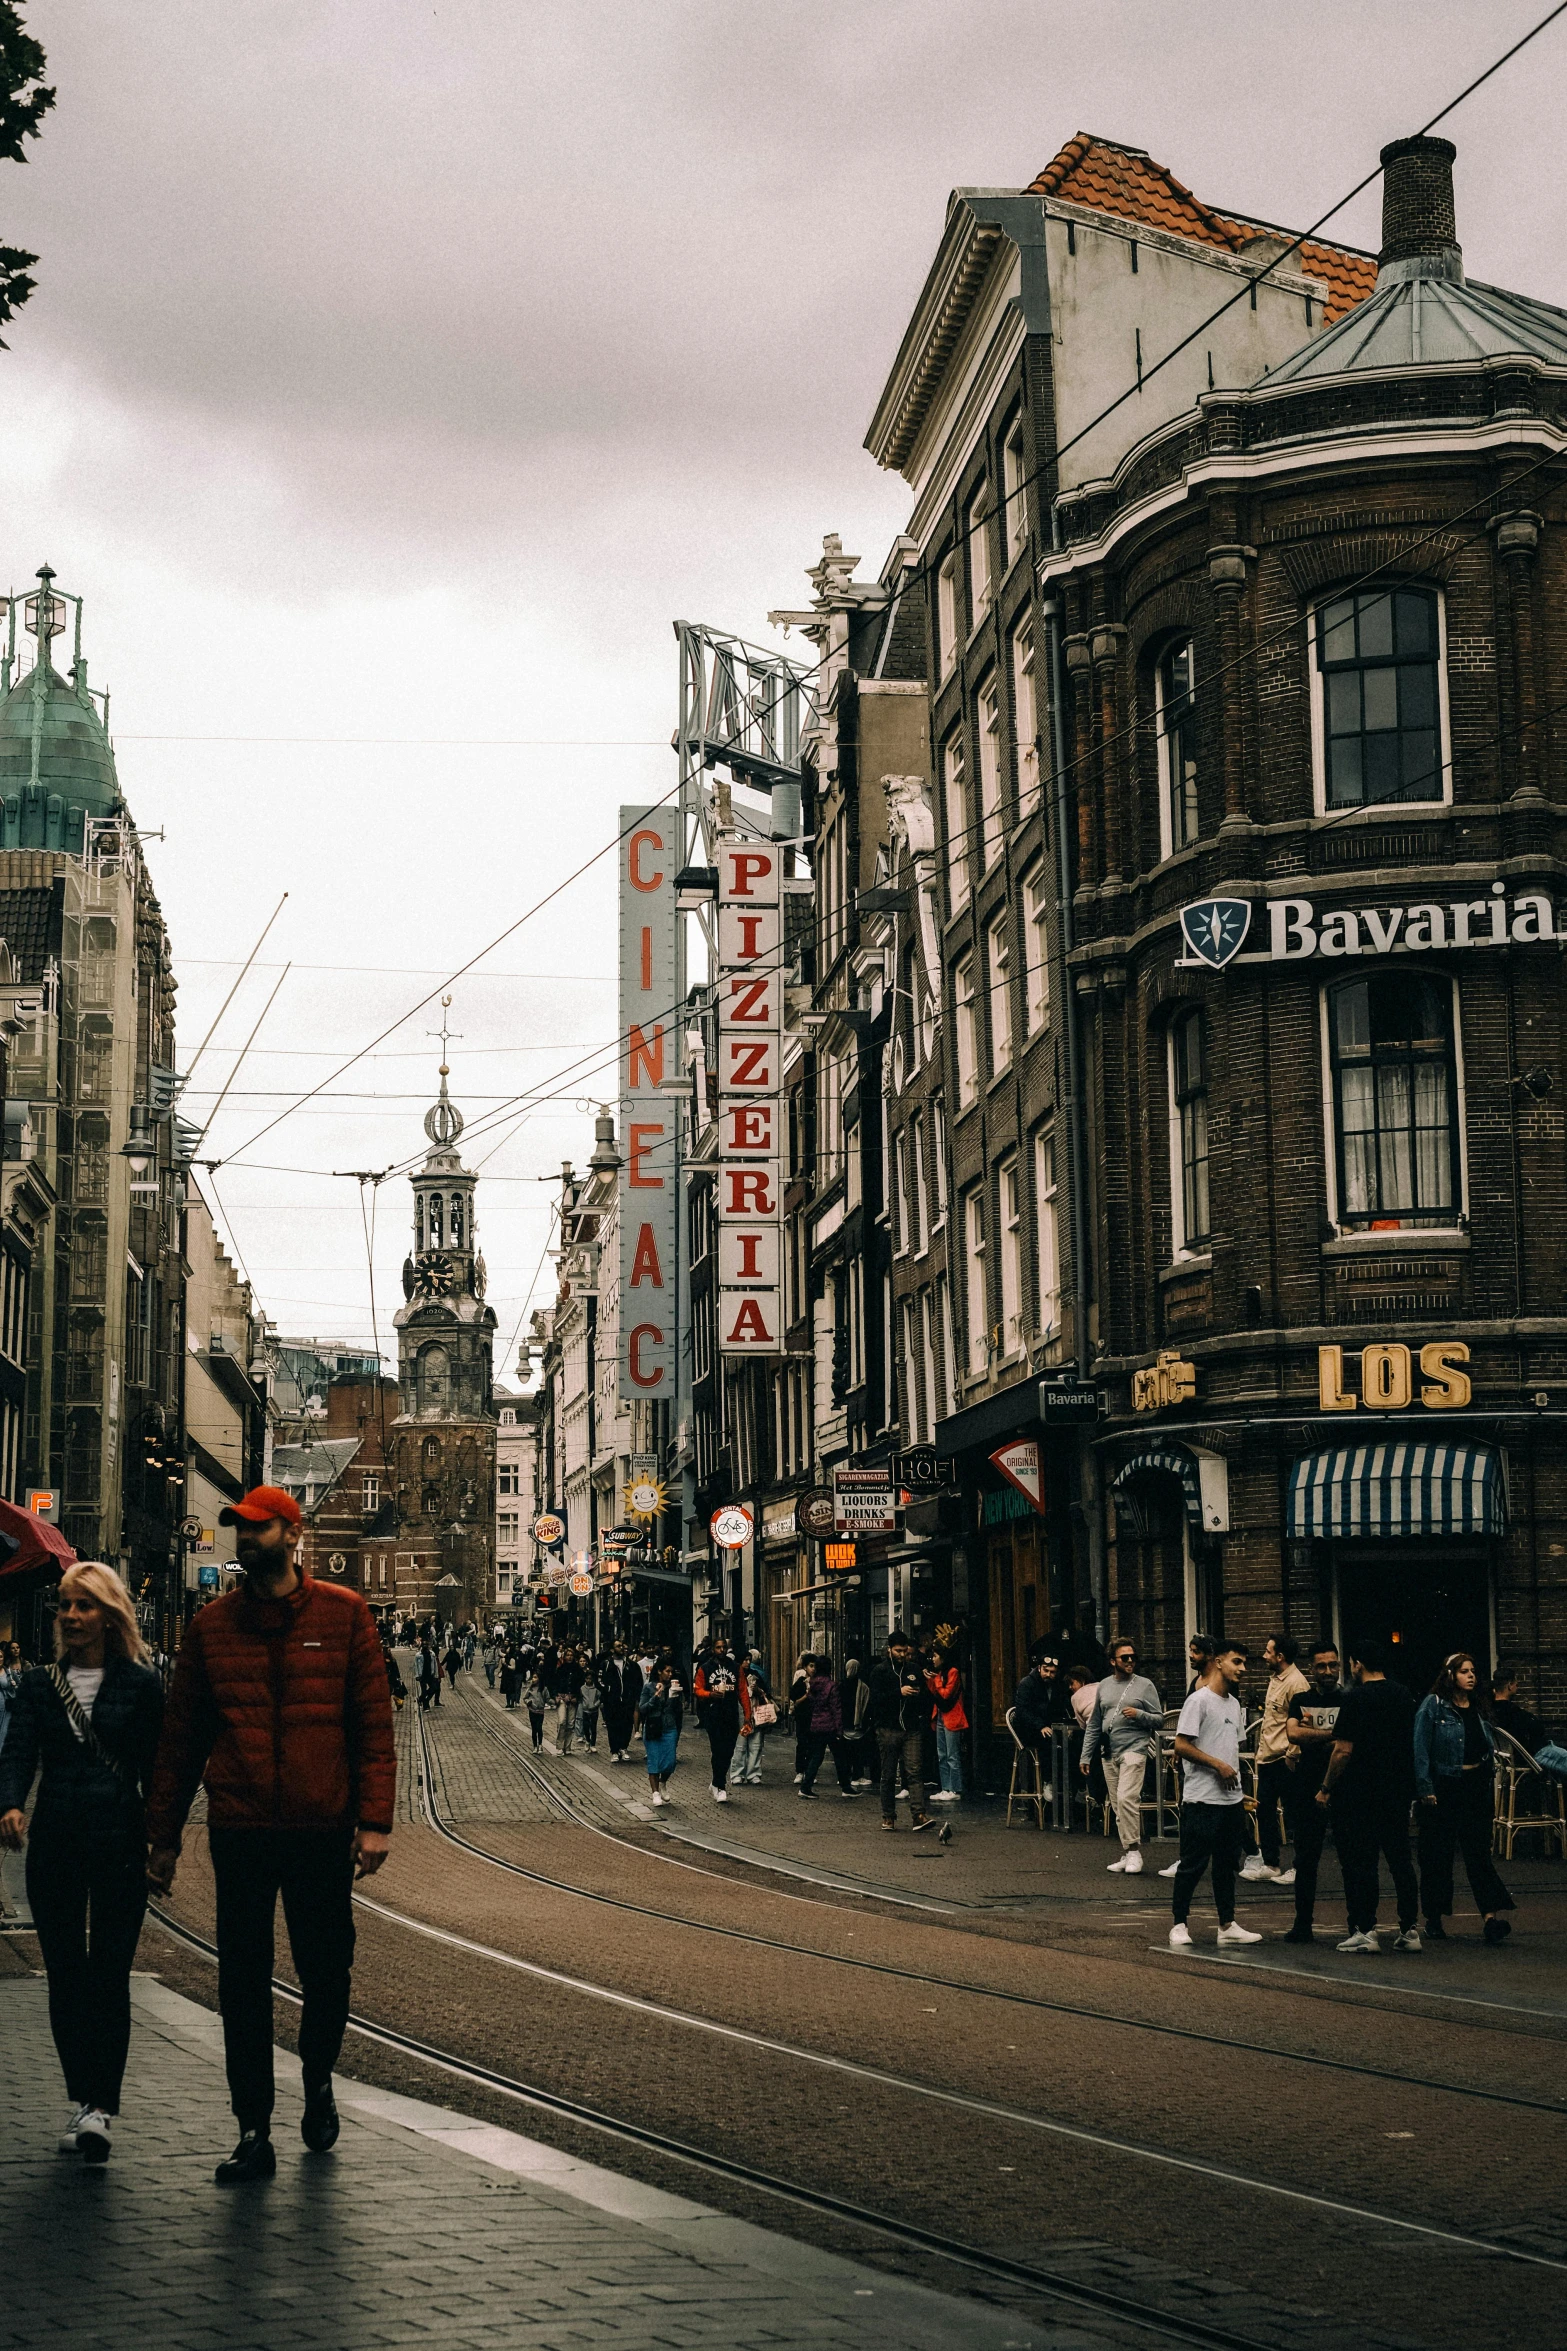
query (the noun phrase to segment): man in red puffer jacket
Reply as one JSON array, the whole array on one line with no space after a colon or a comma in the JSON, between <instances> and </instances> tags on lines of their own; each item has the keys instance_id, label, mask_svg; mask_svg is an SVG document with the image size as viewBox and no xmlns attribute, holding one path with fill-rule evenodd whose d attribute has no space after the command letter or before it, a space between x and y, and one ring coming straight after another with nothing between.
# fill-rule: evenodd
<instances>
[{"instance_id":1,"label":"man in red puffer jacket","mask_svg":"<svg viewBox=\"0 0 1567 2351\"><path fill-rule=\"evenodd\" d=\"M283 1489L260 1486L219 1517L236 1528L245 1584L196 1614L179 1648L148 1805L149 1881L161 1893L172 1887L184 1824L198 1784L207 1789L209 1844L216 1886L219 1993L230 2095L242 2137L215 2174L222 2185L271 2177L277 2168L269 2130L274 2096L272 1974L275 1907L280 1894L303 1999L299 2045L305 2094L303 2140L316 2153L331 2149L340 2129L331 2079L348 2018L354 1938L351 1883L379 1868L389 1848L395 1793L395 1757L389 1688L375 1622L359 1594L303 1576L295 1563L302 1530L299 1506Z\"/></svg>"}]
</instances>

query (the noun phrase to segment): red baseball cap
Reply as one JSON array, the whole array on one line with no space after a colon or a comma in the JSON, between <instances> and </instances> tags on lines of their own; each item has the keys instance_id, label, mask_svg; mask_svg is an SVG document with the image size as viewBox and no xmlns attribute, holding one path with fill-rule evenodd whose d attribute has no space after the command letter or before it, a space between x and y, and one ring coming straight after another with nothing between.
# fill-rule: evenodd
<instances>
[{"instance_id":1,"label":"red baseball cap","mask_svg":"<svg viewBox=\"0 0 1567 2351\"><path fill-rule=\"evenodd\" d=\"M279 1518L298 1528L303 1522L299 1503L285 1490L264 1484L247 1493L241 1501L220 1511L219 1524L230 1527L240 1522L263 1523Z\"/></svg>"}]
</instances>

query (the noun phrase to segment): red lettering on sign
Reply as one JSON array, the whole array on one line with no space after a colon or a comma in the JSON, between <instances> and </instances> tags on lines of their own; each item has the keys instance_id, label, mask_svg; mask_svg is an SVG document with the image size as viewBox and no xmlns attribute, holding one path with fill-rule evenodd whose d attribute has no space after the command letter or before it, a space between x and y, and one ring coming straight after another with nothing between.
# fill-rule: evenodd
<instances>
[{"instance_id":1,"label":"red lettering on sign","mask_svg":"<svg viewBox=\"0 0 1567 2351\"><path fill-rule=\"evenodd\" d=\"M741 934L741 944L739 950L739 960L749 960L761 955L763 951L757 938L764 918L761 914L742 913L738 917L738 924Z\"/></svg>"},{"instance_id":2,"label":"red lettering on sign","mask_svg":"<svg viewBox=\"0 0 1567 2351\"><path fill-rule=\"evenodd\" d=\"M643 1344L664 1345L664 1335L656 1324L644 1324L633 1327L628 1338L628 1373L633 1384L641 1388L652 1388L662 1384L665 1374L662 1364L644 1370L642 1362Z\"/></svg>"},{"instance_id":3,"label":"red lettering on sign","mask_svg":"<svg viewBox=\"0 0 1567 2351\"><path fill-rule=\"evenodd\" d=\"M641 1082L653 1086L662 1084L664 1073L664 1030L661 1022L654 1025L651 1046L639 1024L632 1024L629 1033L629 1057L628 1090L635 1091Z\"/></svg>"},{"instance_id":4,"label":"red lettering on sign","mask_svg":"<svg viewBox=\"0 0 1567 2351\"><path fill-rule=\"evenodd\" d=\"M655 851L663 853L663 840L656 831L640 830L631 835L628 850L628 876L634 888L645 893L661 887L664 877L661 869L649 878L644 876L641 866L642 845L651 843Z\"/></svg>"},{"instance_id":5,"label":"red lettering on sign","mask_svg":"<svg viewBox=\"0 0 1567 2351\"><path fill-rule=\"evenodd\" d=\"M727 1017L732 1022L770 1025L772 1016L769 1001L770 982L766 977L751 979L736 978L731 981L731 996L734 1001Z\"/></svg>"},{"instance_id":6,"label":"red lettering on sign","mask_svg":"<svg viewBox=\"0 0 1567 2351\"><path fill-rule=\"evenodd\" d=\"M765 1279L764 1270L757 1261L761 1237L760 1233L742 1233L737 1236L741 1253L741 1261L736 1271L736 1279L754 1278Z\"/></svg>"},{"instance_id":7,"label":"red lettering on sign","mask_svg":"<svg viewBox=\"0 0 1567 2351\"><path fill-rule=\"evenodd\" d=\"M642 1163L653 1151L654 1143L642 1141L644 1137L661 1139L666 1131L662 1122L632 1123L628 1131L629 1168L628 1183L631 1188L664 1189L664 1178L659 1175L649 1175L641 1172Z\"/></svg>"},{"instance_id":8,"label":"red lettering on sign","mask_svg":"<svg viewBox=\"0 0 1567 2351\"><path fill-rule=\"evenodd\" d=\"M753 1215L770 1218L777 1213L777 1204L771 1190L771 1169L738 1167L723 1169L727 1190L724 1213L730 1217Z\"/></svg>"},{"instance_id":9,"label":"red lettering on sign","mask_svg":"<svg viewBox=\"0 0 1567 2351\"><path fill-rule=\"evenodd\" d=\"M651 1226L644 1222L639 1231L630 1278L630 1287L638 1287L645 1281L661 1289L664 1285L655 1235Z\"/></svg>"},{"instance_id":10,"label":"red lettering on sign","mask_svg":"<svg viewBox=\"0 0 1567 2351\"><path fill-rule=\"evenodd\" d=\"M751 879L769 875L774 871L774 861L771 855L755 852L731 851L731 888L729 894L737 900L753 896Z\"/></svg>"},{"instance_id":11,"label":"red lettering on sign","mask_svg":"<svg viewBox=\"0 0 1567 2351\"><path fill-rule=\"evenodd\" d=\"M771 1086L770 1067L770 1046L765 1043L750 1043L730 1039L730 1084L740 1087L755 1087L763 1091Z\"/></svg>"},{"instance_id":12,"label":"red lettering on sign","mask_svg":"<svg viewBox=\"0 0 1567 2351\"><path fill-rule=\"evenodd\" d=\"M772 1335L768 1328L757 1299L749 1296L741 1301L734 1323L726 1338L730 1344L745 1340L754 1340L763 1344L770 1343Z\"/></svg>"},{"instance_id":13,"label":"red lettering on sign","mask_svg":"<svg viewBox=\"0 0 1567 2351\"><path fill-rule=\"evenodd\" d=\"M738 1104L730 1107L727 1112L730 1128L726 1148L730 1151L770 1151L772 1143L772 1104Z\"/></svg>"},{"instance_id":14,"label":"red lettering on sign","mask_svg":"<svg viewBox=\"0 0 1567 2351\"><path fill-rule=\"evenodd\" d=\"M641 987L644 992L650 991L653 985L652 970L652 930L650 926L644 926L641 933Z\"/></svg>"}]
</instances>

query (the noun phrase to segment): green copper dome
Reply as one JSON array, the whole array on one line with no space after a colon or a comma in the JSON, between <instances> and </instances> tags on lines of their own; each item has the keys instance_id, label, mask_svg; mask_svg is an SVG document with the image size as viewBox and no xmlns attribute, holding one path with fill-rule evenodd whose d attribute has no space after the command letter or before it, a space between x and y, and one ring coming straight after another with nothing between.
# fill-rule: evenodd
<instances>
[{"instance_id":1,"label":"green copper dome","mask_svg":"<svg viewBox=\"0 0 1567 2351\"><path fill-rule=\"evenodd\" d=\"M0 848L59 849L79 856L84 850L86 820L109 817L123 805L109 738L89 697L44 661L25 673L0 702Z\"/></svg>"}]
</instances>

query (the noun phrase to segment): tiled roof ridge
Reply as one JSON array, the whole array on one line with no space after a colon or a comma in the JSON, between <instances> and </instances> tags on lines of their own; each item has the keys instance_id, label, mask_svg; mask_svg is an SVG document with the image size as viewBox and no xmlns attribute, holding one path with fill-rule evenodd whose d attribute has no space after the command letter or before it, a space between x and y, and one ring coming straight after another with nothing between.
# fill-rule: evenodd
<instances>
[{"instance_id":1,"label":"tiled roof ridge","mask_svg":"<svg viewBox=\"0 0 1567 2351\"><path fill-rule=\"evenodd\" d=\"M1206 204L1145 150L1083 132L1071 137L1026 191L1082 203L1085 207L1237 252L1254 236L1276 234L1292 240L1296 233L1238 214L1225 214ZM1373 292L1377 266L1374 257L1358 250L1310 237L1300 244L1296 260L1304 274L1319 276L1327 283L1326 324L1344 315Z\"/></svg>"}]
</instances>

